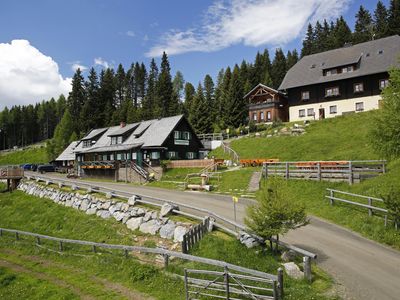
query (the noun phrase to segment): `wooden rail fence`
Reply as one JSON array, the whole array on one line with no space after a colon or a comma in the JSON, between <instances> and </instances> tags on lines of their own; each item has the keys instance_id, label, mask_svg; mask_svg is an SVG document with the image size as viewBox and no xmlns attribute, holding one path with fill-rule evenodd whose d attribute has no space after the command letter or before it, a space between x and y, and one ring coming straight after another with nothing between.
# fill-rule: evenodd
<instances>
[{"instance_id":1,"label":"wooden rail fence","mask_svg":"<svg viewBox=\"0 0 400 300\"><path fill-rule=\"evenodd\" d=\"M383 203L383 199L367 196L352 193L331 189L328 188L327 191L329 195L326 195L325 198L329 199L331 205L333 206L336 200L337 201L357 206L367 208L369 216L374 215L374 211L377 212L383 213L384 217L384 223L386 228L388 221L388 210L382 207L376 206L373 205L373 202ZM358 201L349 200L349 198L351 198ZM366 202L368 203L361 203Z\"/></svg>"},{"instance_id":2,"label":"wooden rail fence","mask_svg":"<svg viewBox=\"0 0 400 300\"><path fill-rule=\"evenodd\" d=\"M0 228L0 237L3 237L5 232L14 234L17 241L22 239L22 236L26 236L33 237L38 245L40 245L44 239L58 243L60 252L66 251L65 244L71 244L89 246L92 248L93 252L95 252L102 248L106 249L121 250L126 257L129 257L129 252L135 252L155 254L162 255L164 258L164 267L168 267L170 257L174 257L186 260L223 268L226 270L231 270L246 274L249 276L262 278L271 283L275 286L283 289L283 279L279 276L243 267L217 260L195 256L163 249L161 248L150 248L138 246L119 245L93 242L89 241L76 240L59 238L40 234L17 230L12 229ZM272 299L279 299L277 296Z\"/></svg>"},{"instance_id":3,"label":"wooden rail fence","mask_svg":"<svg viewBox=\"0 0 400 300\"><path fill-rule=\"evenodd\" d=\"M382 160L367 160L363 161L308 161L286 162L264 162L262 171L264 178L266 178L271 175L284 177L286 179L299 179L323 181L333 181L337 182L344 181L350 184L356 183L368 178L374 177L386 172L386 161Z\"/></svg>"},{"instance_id":4,"label":"wooden rail fence","mask_svg":"<svg viewBox=\"0 0 400 300\"><path fill-rule=\"evenodd\" d=\"M189 253L189 252L197 242L199 242L203 237L209 230L210 222L210 218L206 218L199 224L198 224L192 228L183 236L182 247L182 252L185 253Z\"/></svg>"}]
</instances>

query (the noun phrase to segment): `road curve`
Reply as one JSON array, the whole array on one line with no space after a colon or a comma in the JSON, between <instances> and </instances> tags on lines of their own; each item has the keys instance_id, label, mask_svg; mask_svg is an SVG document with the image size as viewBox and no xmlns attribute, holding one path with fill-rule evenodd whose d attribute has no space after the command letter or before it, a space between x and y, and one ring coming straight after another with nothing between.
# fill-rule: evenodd
<instances>
[{"instance_id":1,"label":"road curve","mask_svg":"<svg viewBox=\"0 0 400 300\"><path fill-rule=\"evenodd\" d=\"M342 296L346 299L395 300L400 299L400 252L367 239L349 230L313 216L309 225L288 233L282 240L318 254L317 262L321 267L334 277L337 283L343 287ZM91 182L95 185L127 192L170 200L174 202L187 204L210 210L220 215L233 220L233 205L231 197L207 193L195 192L186 192L141 186L134 186L121 183ZM243 223L246 207L251 201L242 201L237 204L237 221ZM46 174L42 177L53 177L59 179L59 175ZM78 183L83 181L77 179Z\"/></svg>"}]
</instances>

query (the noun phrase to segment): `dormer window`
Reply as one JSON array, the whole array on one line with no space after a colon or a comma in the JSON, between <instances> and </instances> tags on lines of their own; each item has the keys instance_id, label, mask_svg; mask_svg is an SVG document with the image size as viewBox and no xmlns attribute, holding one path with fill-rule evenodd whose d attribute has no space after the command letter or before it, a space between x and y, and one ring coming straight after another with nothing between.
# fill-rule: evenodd
<instances>
[{"instance_id":1,"label":"dormer window","mask_svg":"<svg viewBox=\"0 0 400 300\"><path fill-rule=\"evenodd\" d=\"M84 140L83 143L82 147L85 148L91 147L92 143L92 141L90 140Z\"/></svg>"},{"instance_id":2,"label":"dormer window","mask_svg":"<svg viewBox=\"0 0 400 300\"><path fill-rule=\"evenodd\" d=\"M383 54L383 50L379 50L378 52L378 56L379 55Z\"/></svg>"},{"instance_id":3,"label":"dormer window","mask_svg":"<svg viewBox=\"0 0 400 300\"><path fill-rule=\"evenodd\" d=\"M363 88L363 83L355 83L354 86L354 93L360 93L364 91Z\"/></svg>"},{"instance_id":4,"label":"dormer window","mask_svg":"<svg viewBox=\"0 0 400 300\"><path fill-rule=\"evenodd\" d=\"M329 88L325 89L325 97L331 97L338 96L339 94L339 87L331 87L333 88Z\"/></svg>"},{"instance_id":5,"label":"dormer window","mask_svg":"<svg viewBox=\"0 0 400 300\"><path fill-rule=\"evenodd\" d=\"M310 99L310 95L309 91L303 91L301 94L301 100L306 101Z\"/></svg>"},{"instance_id":6,"label":"dormer window","mask_svg":"<svg viewBox=\"0 0 400 300\"><path fill-rule=\"evenodd\" d=\"M123 140L123 137L121 136L112 136L111 139L111 145L122 144Z\"/></svg>"}]
</instances>

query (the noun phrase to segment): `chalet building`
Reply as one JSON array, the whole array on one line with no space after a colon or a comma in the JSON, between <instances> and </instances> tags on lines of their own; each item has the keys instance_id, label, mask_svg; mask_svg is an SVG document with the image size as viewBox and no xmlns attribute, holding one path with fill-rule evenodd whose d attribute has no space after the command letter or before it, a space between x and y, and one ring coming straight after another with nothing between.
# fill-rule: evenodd
<instances>
[{"instance_id":1,"label":"chalet building","mask_svg":"<svg viewBox=\"0 0 400 300\"><path fill-rule=\"evenodd\" d=\"M75 155L74 151L79 142L80 141L74 141L70 143L70 144L54 161L56 166L61 167L68 168L72 168L74 167L75 159Z\"/></svg>"},{"instance_id":2,"label":"chalet building","mask_svg":"<svg viewBox=\"0 0 400 300\"><path fill-rule=\"evenodd\" d=\"M116 126L91 130L85 137L80 140L74 151L78 165L80 175L87 176L112 178L117 180L129 173L134 171L145 178L151 171L160 166L160 160L189 159L203 158L200 157L203 146L185 117L182 114L177 116L151 120L130 124L121 123L120 126Z\"/></svg>"},{"instance_id":3,"label":"chalet building","mask_svg":"<svg viewBox=\"0 0 400 300\"><path fill-rule=\"evenodd\" d=\"M264 123L276 121L280 120L285 122L288 121L288 109L287 100L283 93L269 87L260 83L244 96L244 99L247 101L249 110L249 120L258 123Z\"/></svg>"},{"instance_id":4,"label":"chalet building","mask_svg":"<svg viewBox=\"0 0 400 300\"><path fill-rule=\"evenodd\" d=\"M298 121L330 118L344 114L371 110L379 108L381 99L381 90L388 85L390 67L399 67L400 43L400 37L397 35L355 45L311 55L304 57L288 71L279 89L287 96L289 107L289 121Z\"/></svg>"}]
</instances>

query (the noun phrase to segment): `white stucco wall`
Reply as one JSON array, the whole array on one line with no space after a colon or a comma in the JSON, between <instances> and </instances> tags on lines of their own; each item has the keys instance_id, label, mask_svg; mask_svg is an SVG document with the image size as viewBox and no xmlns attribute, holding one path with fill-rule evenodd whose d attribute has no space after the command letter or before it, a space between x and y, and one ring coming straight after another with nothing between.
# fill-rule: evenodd
<instances>
[{"instance_id":1,"label":"white stucco wall","mask_svg":"<svg viewBox=\"0 0 400 300\"><path fill-rule=\"evenodd\" d=\"M324 102L294 106L289 107L289 116L290 122L296 121L314 120L314 116L307 116L307 109L312 108L314 109L315 116L315 120L319 120L319 109L325 108L325 118L330 118L342 115L343 113L350 112L356 112L356 103L363 102L364 106L364 110L362 111L367 111L379 108L379 100L381 100L381 95L377 95L373 96L363 97L332 101ZM336 104L337 110L337 114L330 114L330 106L335 106ZM299 110L305 109L305 117L299 117Z\"/></svg>"}]
</instances>

